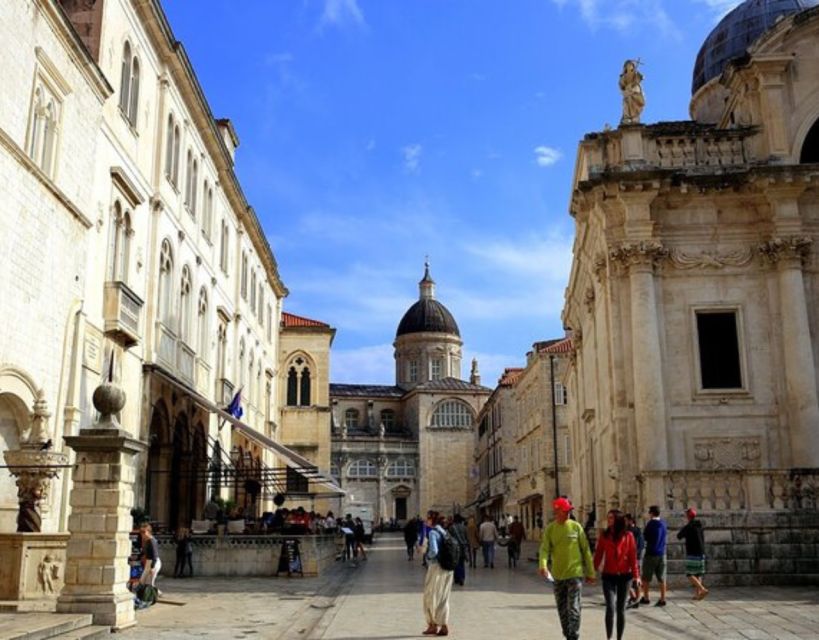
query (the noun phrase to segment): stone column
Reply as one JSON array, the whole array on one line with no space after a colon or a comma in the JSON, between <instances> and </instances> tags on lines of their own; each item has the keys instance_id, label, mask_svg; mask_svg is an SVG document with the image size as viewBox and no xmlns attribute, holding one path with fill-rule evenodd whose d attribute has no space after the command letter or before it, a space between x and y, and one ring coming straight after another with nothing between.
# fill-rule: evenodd
<instances>
[{"instance_id":1,"label":"stone column","mask_svg":"<svg viewBox=\"0 0 819 640\"><path fill-rule=\"evenodd\" d=\"M819 399L817 395L817 382L801 261L809 254L812 242L808 237L793 236L784 238L775 238L759 246L760 252L771 262L776 265L779 289L785 387L793 467L819 467Z\"/></svg>"},{"instance_id":2,"label":"stone column","mask_svg":"<svg viewBox=\"0 0 819 640\"><path fill-rule=\"evenodd\" d=\"M654 265L667 255L667 250L657 241L641 241L633 244L625 244L611 251L611 259L628 270L631 302L631 325L632 363L634 383L634 412L640 470L665 470L669 465L668 455L666 407L655 291Z\"/></svg>"},{"instance_id":3,"label":"stone column","mask_svg":"<svg viewBox=\"0 0 819 640\"><path fill-rule=\"evenodd\" d=\"M57 602L57 611L65 613L92 613L94 624L110 626L116 631L136 624L133 597L126 587L130 571L128 563L131 547L129 536L132 523L130 511L134 504L134 490L136 456L148 447L120 428L115 416L125 405L125 393L111 384L103 384L93 394L94 405L101 415L100 420L91 428L81 430L79 435L66 437L65 441L76 453L76 464L73 475L73 489L70 495L71 511L68 524L71 537L68 547L64 589Z\"/></svg>"}]
</instances>

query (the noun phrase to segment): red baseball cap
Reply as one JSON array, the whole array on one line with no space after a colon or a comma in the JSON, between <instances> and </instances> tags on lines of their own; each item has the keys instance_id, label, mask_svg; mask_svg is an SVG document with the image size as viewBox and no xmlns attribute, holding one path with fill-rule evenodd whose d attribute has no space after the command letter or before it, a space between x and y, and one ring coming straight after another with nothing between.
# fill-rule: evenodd
<instances>
[{"instance_id":1,"label":"red baseball cap","mask_svg":"<svg viewBox=\"0 0 819 640\"><path fill-rule=\"evenodd\" d=\"M689 507L685 512L687 516L692 518L696 517L697 513L695 509L693 507Z\"/></svg>"},{"instance_id":2,"label":"red baseball cap","mask_svg":"<svg viewBox=\"0 0 819 640\"><path fill-rule=\"evenodd\" d=\"M566 512L567 513L573 511L573 506L569 500L565 498L561 497L554 500L552 504L553 509L556 511Z\"/></svg>"}]
</instances>

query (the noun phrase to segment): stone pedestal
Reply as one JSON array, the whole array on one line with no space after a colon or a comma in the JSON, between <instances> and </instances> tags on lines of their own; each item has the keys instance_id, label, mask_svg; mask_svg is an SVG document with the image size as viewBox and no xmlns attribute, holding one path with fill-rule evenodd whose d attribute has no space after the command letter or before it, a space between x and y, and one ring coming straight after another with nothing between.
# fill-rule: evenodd
<instances>
[{"instance_id":1,"label":"stone pedestal","mask_svg":"<svg viewBox=\"0 0 819 640\"><path fill-rule=\"evenodd\" d=\"M19 610L53 610L59 593L64 583L66 549L69 533L13 533L0 535L0 601L16 601Z\"/></svg>"},{"instance_id":2,"label":"stone pedestal","mask_svg":"<svg viewBox=\"0 0 819 640\"><path fill-rule=\"evenodd\" d=\"M65 613L92 613L95 625L106 625L118 630L135 624L133 596L125 587L129 577L128 559L131 547L129 538L132 522L130 511L134 504L135 456L148 447L121 429L94 428L81 430L80 435L65 438L66 444L76 452L76 464L73 475L73 489L70 496L71 512L68 525L71 536L68 546L64 588L57 602L57 611Z\"/></svg>"}]
</instances>

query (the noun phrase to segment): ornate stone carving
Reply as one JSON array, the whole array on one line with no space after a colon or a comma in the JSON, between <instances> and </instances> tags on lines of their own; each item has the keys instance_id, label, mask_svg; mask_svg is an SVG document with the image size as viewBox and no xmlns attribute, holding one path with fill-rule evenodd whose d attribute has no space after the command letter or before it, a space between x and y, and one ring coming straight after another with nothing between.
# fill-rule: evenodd
<instances>
[{"instance_id":1,"label":"ornate stone carving","mask_svg":"<svg viewBox=\"0 0 819 640\"><path fill-rule=\"evenodd\" d=\"M762 243L758 246L758 250L764 259L774 264L784 261L798 260L802 263L807 258L811 250L813 241L810 237L802 236L792 236L790 237L776 237Z\"/></svg>"},{"instance_id":2,"label":"ornate stone carving","mask_svg":"<svg viewBox=\"0 0 819 640\"><path fill-rule=\"evenodd\" d=\"M19 509L17 521L17 532L41 532L40 504L47 499L51 481L58 476L62 467L67 464L68 458L66 454L52 451L43 451L29 448L18 450L10 450L3 453L9 472L16 476L17 480Z\"/></svg>"},{"instance_id":3,"label":"ornate stone carving","mask_svg":"<svg viewBox=\"0 0 819 640\"><path fill-rule=\"evenodd\" d=\"M47 442L50 438L48 426L48 420L51 414L49 413L44 391L39 389L33 407L29 436L29 442L33 444L42 444Z\"/></svg>"},{"instance_id":4,"label":"ornate stone carving","mask_svg":"<svg viewBox=\"0 0 819 640\"><path fill-rule=\"evenodd\" d=\"M695 468L699 470L740 469L746 469L759 468L761 464L762 452L762 446L759 438L754 437L738 438L724 437L726 438L697 438L693 440Z\"/></svg>"},{"instance_id":5,"label":"ornate stone carving","mask_svg":"<svg viewBox=\"0 0 819 640\"><path fill-rule=\"evenodd\" d=\"M59 590L56 588L60 578L61 563L50 555L46 554L40 563L37 570L38 583L44 594L54 594Z\"/></svg>"},{"instance_id":6,"label":"ornate stone carving","mask_svg":"<svg viewBox=\"0 0 819 640\"><path fill-rule=\"evenodd\" d=\"M634 243L626 243L610 249L609 256L610 260L621 268L626 270L635 265L649 265L653 268L660 264L662 260L666 259L670 252L659 241L641 241Z\"/></svg>"},{"instance_id":7,"label":"ornate stone carving","mask_svg":"<svg viewBox=\"0 0 819 640\"><path fill-rule=\"evenodd\" d=\"M670 260L675 267L682 270L695 269L721 269L729 266L736 267L745 266L751 262L754 256L754 250L749 247L721 254L713 251L703 251L697 254L689 254L677 249L671 249L670 254Z\"/></svg>"},{"instance_id":8,"label":"ornate stone carving","mask_svg":"<svg viewBox=\"0 0 819 640\"><path fill-rule=\"evenodd\" d=\"M602 251L594 257L593 270L597 281L602 284L607 274L607 263L606 256Z\"/></svg>"},{"instance_id":9,"label":"ornate stone carving","mask_svg":"<svg viewBox=\"0 0 819 640\"><path fill-rule=\"evenodd\" d=\"M590 284L586 289L584 295L584 302L588 312L592 314L594 310L596 297L594 287Z\"/></svg>"},{"instance_id":10,"label":"ornate stone carving","mask_svg":"<svg viewBox=\"0 0 819 640\"><path fill-rule=\"evenodd\" d=\"M639 64L639 60L626 60L623 66L623 70L619 79L619 85L623 98L623 111L621 119L621 124L635 124L639 123L641 114L645 106L645 98L641 85L643 78L642 74L637 70Z\"/></svg>"}]
</instances>

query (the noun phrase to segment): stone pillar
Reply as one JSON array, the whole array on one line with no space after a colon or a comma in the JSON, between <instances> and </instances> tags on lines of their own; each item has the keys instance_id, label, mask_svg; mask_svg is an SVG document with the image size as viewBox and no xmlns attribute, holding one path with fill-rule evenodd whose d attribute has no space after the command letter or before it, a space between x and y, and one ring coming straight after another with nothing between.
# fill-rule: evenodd
<instances>
[{"instance_id":1,"label":"stone pillar","mask_svg":"<svg viewBox=\"0 0 819 640\"><path fill-rule=\"evenodd\" d=\"M794 236L786 238L775 238L761 245L759 250L768 260L776 265L779 289L785 388L793 467L819 467L819 399L817 395L817 382L802 268L802 261L810 251L812 240L807 237Z\"/></svg>"},{"instance_id":2,"label":"stone pillar","mask_svg":"<svg viewBox=\"0 0 819 640\"><path fill-rule=\"evenodd\" d=\"M99 422L91 428L81 430L79 435L66 437L65 442L76 452L76 464L73 475L73 489L70 495L71 513L68 524L71 537L68 546L64 588L57 602L57 611L65 613L92 613L94 624L110 626L116 631L136 624L133 597L126 587L130 571L128 563L131 547L129 536L132 523L130 511L134 504L134 490L136 455L145 451L148 447L120 428L115 416L125 405L125 393L111 384L105 384L96 389L93 397L94 405L101 415Z\"/></svg>"},{"instance_id":3,"label":"stone pillar","mask_svg":"<svg viewBox=\"0 0 819 640\"><path fill-rule=\"evenodd\" d=\"M655 290L654 265L668 253L660 243L653 241L642 241L624 245L611 251L611 259L628 269L631 301L631 325L632 363L634 383L634 413L637 439L639 464L641 471L668 469L668 455L666 407Z\"/></svg>"}]
</instances>

